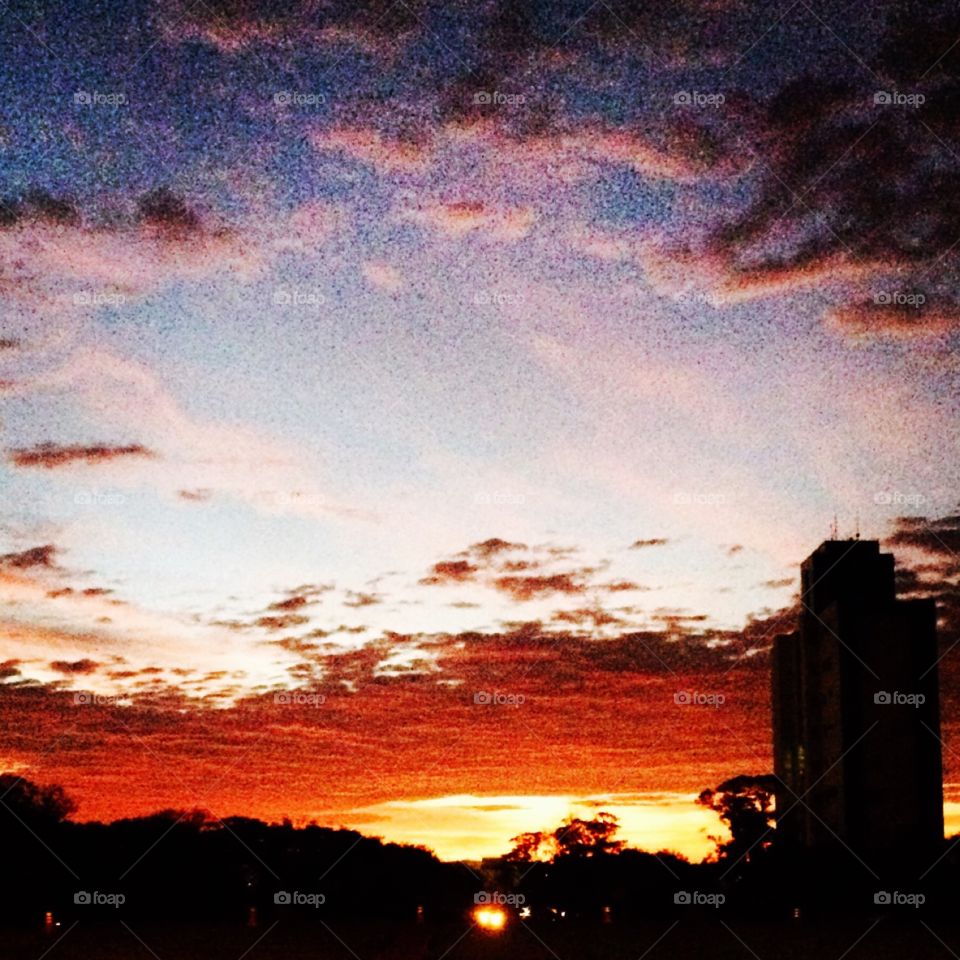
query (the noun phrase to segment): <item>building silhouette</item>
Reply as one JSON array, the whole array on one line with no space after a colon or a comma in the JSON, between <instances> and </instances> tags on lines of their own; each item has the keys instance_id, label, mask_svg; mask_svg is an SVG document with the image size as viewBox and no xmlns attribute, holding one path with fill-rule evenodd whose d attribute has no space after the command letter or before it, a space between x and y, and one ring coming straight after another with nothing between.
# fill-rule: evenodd
<instances>
[{"instance_id":1,"label":"building silhouette","mask_svg":"<svg viewBox=\"0 0 960 960\"><path fill-rule=\"evenodd\" d=\"M781 785L776 795L778 848L798 855L853 856L869 866L932 862L943 839L943 801L935 606L932 600L897 600L895 588L893 555L880 552L878 541L826 540L802 563L801 602L798 632L776 638L773 651L773 711L775 772Z\"/></svg>"}]
</instances>

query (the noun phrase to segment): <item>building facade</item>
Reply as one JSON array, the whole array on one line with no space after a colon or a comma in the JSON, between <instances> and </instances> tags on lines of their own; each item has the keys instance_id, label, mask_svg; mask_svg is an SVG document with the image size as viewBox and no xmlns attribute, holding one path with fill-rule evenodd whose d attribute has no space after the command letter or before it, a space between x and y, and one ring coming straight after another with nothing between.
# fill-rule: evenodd
<instances>
[{"instance_id":1,"label":"building facade","mask_svg":"<svg viewBox=\"0 0 960 960\"><path fill-rule=\"evenodd\" d=\"M833 540L824 542L802 564L800 619L798 632L776 638L773 650L773 712L775 772L781 785L776 798L778 847L786 851L854 856L868 865L931 862L943 840L943 802L935 605L932 600L899 600L896 596L893 555L881 553L878 541Z\"/></svg>"}]
</instances>

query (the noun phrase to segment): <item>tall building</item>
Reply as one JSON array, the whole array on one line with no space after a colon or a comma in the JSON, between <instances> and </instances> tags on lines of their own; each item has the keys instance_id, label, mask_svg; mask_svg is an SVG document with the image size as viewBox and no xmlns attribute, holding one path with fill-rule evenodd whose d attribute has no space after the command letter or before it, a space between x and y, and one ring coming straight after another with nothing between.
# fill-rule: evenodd
<instances>
[{"instance_id":1,"label":"tall building","mask_svg":"<svg viewBox=\"0 0 960 960\"><path fill-rule=\"evenodd\" d=\"M855 855L868 865L932 861L943 838L943 803L935 606L933 600L897 600L894 585L894 556L880 552L878 541L834 540L823 542L802 564L801 605L798 632L776 638L773 651L773 713L775 772L782 785L776 796L778 847L796 852Z\"/></svg>"}]
</instances>

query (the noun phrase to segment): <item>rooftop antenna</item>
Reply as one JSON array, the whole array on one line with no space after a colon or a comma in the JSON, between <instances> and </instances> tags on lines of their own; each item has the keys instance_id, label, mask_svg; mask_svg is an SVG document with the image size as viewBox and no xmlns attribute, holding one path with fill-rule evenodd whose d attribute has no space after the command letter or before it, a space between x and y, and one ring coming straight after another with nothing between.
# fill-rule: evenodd
<instances>
[{"instance_id":1,"label":"rooftop antenna","mask_svg":"<svg viewBox=\"0 0 960 960\"><path fill-rule=\"evenodd\" d=\"M855 539L858 540L860 539L860 529L859 514L857 514L855 518Z\"/></svg>"},{"instance_id":2,"label":"rooftop antenna","mask_svg":"<svg viewBox=\"0 0 960 960\"><path fill-rule=\"evenodd\" d=\"M837 540L838 534L838 526L837 517L835 513L830 529L830 540Z\"/></svg>"}]
</instances>

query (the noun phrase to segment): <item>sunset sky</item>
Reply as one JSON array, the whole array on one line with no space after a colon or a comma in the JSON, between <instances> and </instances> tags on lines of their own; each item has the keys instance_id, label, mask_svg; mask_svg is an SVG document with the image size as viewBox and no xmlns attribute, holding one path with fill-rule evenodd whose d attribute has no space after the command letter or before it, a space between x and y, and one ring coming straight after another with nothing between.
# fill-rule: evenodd
<instances>
[{"instance_id":1,"label":"sunset sky","mask_svg":"<svg viewBox=\"0 0 960 960\"><path fill-rule=\"evenodd\" d=\"M796 606L799 563L831 530L883 539L905 569L902 589L942 599L944 648L960 637L960 389L960 48L950 3L710 2L512 2L169 0L37 4L15 0L0 10L0 499L0 768L67 788L84 819L110 819L174 807L344 825L467 858L502 853L517 832L552 827L569 813L617 812L630 843L703 856L720 825L693 797L733 774L771 770L768 646ZM960 830L960 782L952 783L960 691L948 653L942 667L948 832Z\"/></svg>"}]
</instances>

